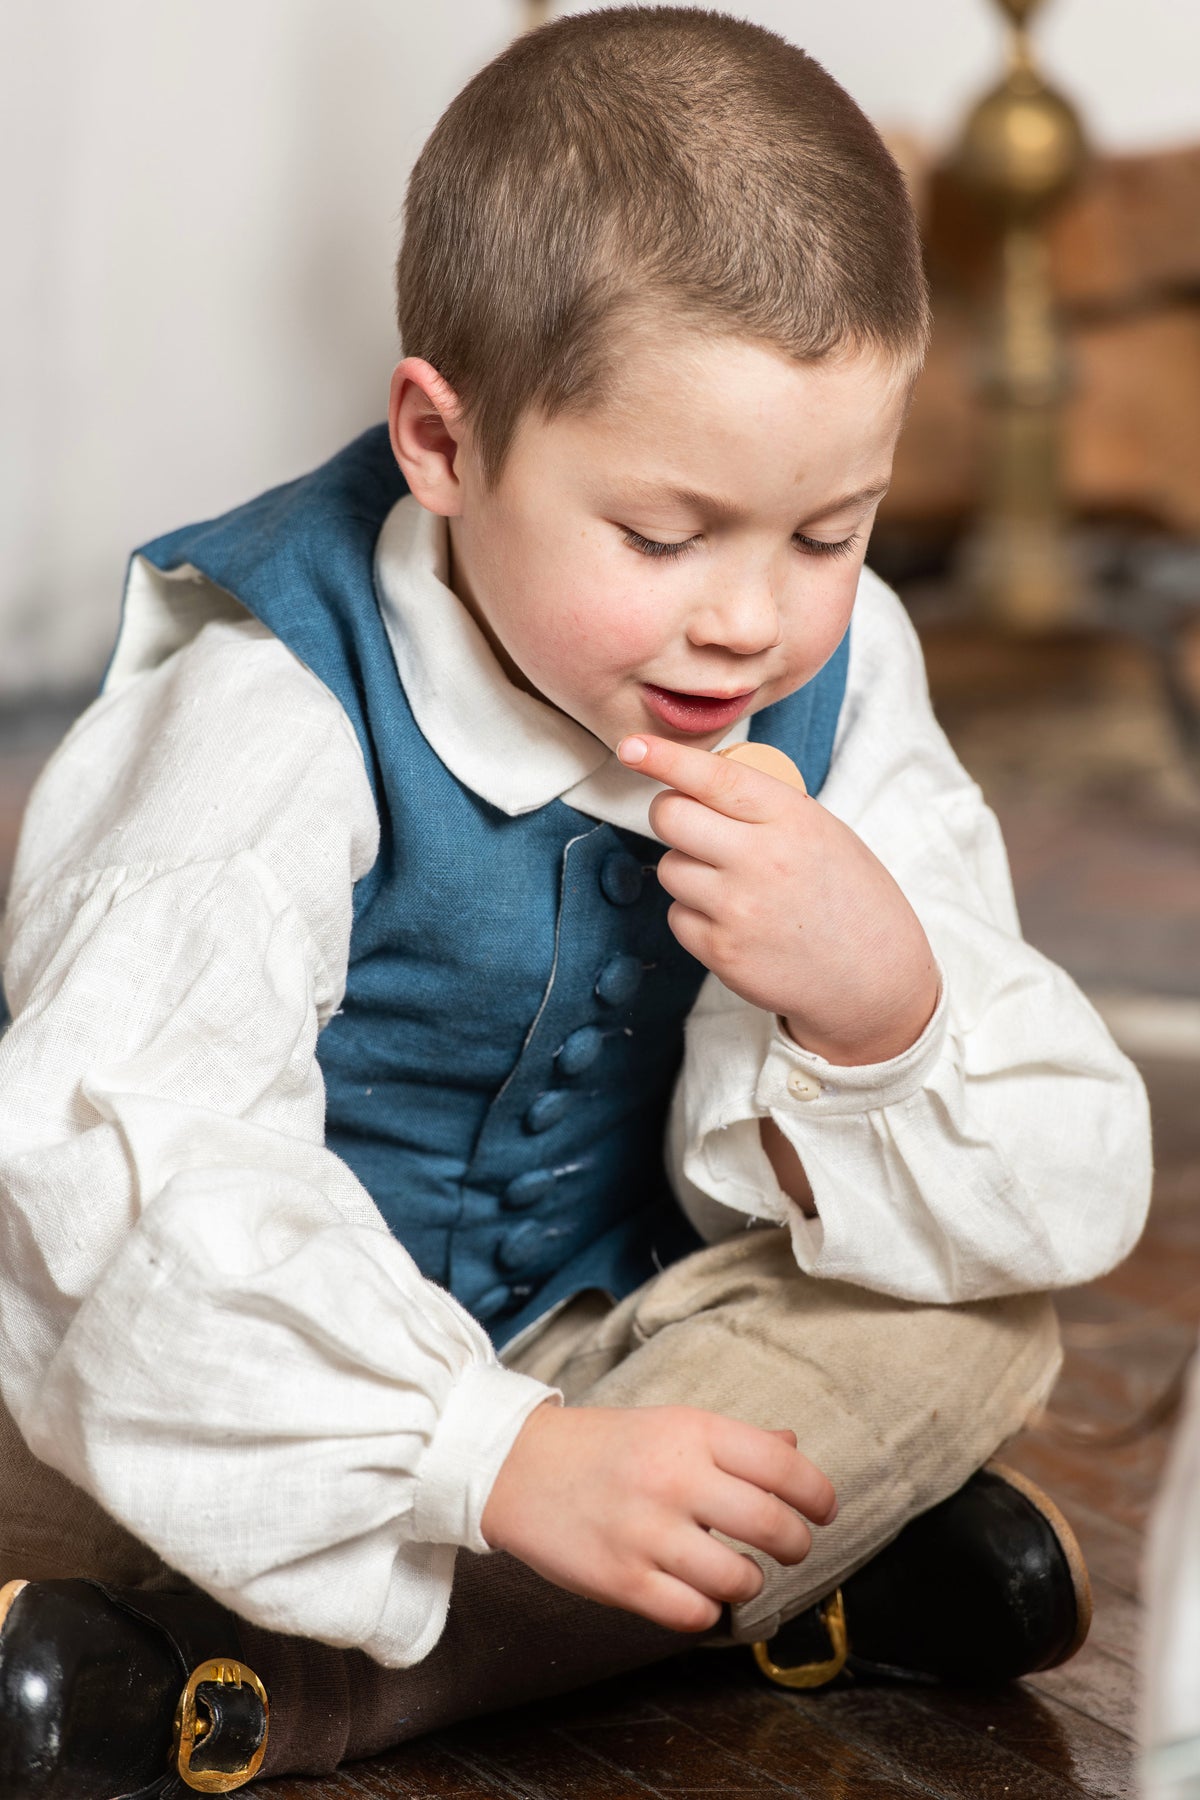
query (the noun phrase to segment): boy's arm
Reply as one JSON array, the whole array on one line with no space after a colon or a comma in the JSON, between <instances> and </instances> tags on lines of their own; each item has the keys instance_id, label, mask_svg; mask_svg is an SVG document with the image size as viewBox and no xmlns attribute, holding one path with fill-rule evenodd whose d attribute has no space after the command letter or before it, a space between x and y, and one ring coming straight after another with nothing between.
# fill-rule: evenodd
<instances>
[{"instance_id":1,"label":"boy's arm","mask_svg":"<svg viewBox=\"0 0 1200 1800\"><path fill-rule=\"evenodd\" d=\"M258 625L212 622L186 649L101 699L78 724L41 779L27 814L1 953L13 1024L0 1040L0 1385L33 1451L85 1489L169 1563L258 1623L361 1648L390 1665L422 1658L442 1630L457 1544L485 1550L480 1518L494 1479L527 1416L554 1391L500 1367L483 1331L449 1295L423 1279L348 1168L323 1147L324 1094L314 1052L318 1028L342 1001L354 884L376 855L377 819L359 748L336 700Z\"/></svg>"},{"instance_id":2,"label":"boy's arm","mask_svg":"<svg viewBox=\"0 0 1200 1800\"><path fill-rule=\"evenodd\" d=\"M916 636L894 595L865 575L853 626L850 678L834 760L820 803L856 832L897 880L918 916L940 965L942 993L932 1018L907 1050L875 1066L838 1066L800 1048L773 1017L750 1006L710 976L689 1022L687 1054L668 1133L671 1171L681 1201L705 1236L726 1235L748 1216L789 1225L801 1268L916 1300L955 1301L1089 1280L1124 1256L1140 1232L1150 1191L1148 1112L1140 1079L1070 978L1021 940L1004 851L995 821L932 718ZM789 1198L776 1177L802 1167L815 1207ZM795 1155L790 1171L776 1144L763 1146L764 1119Z\"/></svg>"}]
</instances>

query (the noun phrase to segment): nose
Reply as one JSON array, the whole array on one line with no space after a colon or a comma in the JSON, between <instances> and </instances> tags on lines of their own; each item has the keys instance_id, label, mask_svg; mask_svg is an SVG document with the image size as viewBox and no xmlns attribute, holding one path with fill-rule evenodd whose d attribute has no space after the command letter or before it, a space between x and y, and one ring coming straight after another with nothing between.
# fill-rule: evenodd
<instances>
[{"instance_id":1,"label":"nose","mask_svg":"<svg viewBox=\"0 0 1200 1800\"><path fill-rule=\"evenodd\" d=\"M689 640L697 647L719 647L741 656L752 656L773 648L781 642L782 630L779 610L770 579L763 572L755 576L735 577L709 595L693 614L688 630Z\"/></svg>"}]
</instances>

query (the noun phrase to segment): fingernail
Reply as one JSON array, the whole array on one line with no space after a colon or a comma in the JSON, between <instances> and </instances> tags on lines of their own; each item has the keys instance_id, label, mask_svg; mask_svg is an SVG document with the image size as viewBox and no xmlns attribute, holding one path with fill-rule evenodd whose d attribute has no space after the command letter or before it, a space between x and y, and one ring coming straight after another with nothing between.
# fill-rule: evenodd
<instances>
[{"instance_id":1,"label":"fingernail","mask_svg":"<svg viewBox=\"0 0 1200 1800\"><path fill-rule=\"evenodd\" d=\"M644 760L648 752L648 746L643 740L636 736L627 738L619 744L617 752L619 759L628 764L637 764Z\"/></svg>"}]
</instances>

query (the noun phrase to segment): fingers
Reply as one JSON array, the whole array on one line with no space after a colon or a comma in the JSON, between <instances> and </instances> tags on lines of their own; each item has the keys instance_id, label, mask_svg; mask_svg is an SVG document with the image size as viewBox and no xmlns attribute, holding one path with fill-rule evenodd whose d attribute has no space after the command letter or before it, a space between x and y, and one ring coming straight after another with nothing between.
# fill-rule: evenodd
<instances>
[{"instance_id":1,"label":"fingers","mask_svg":"<svg viewBox=\"0 0 1200 1800\"><path fill-rule=\"evenodd\" d=\"M661 1558L664 1571L683 1582L702 1596L718 1603L742 1604L760 1594L764 1581L763 1572L749 1557L721 1542L706 1530L691 1528L672 1545L670 1551Z\"/></svg>"},{"instance_id":2,"label":"fingers","mask_svg":"<svg viewBox=\"0 0 1200 1800\"><path fill-rule=\"evenodd\" d=\"M528 1565L566 1591L607 1606L635 1613L673 1632L694 1633L711 1629L720 1619L722 1601L697 1588L681 1576L653 1564L635 1573L627 1571L609 1581L580 1578L574 1573L540 1568L536 1559ZM729 1550L727 1554L757 1573L753 1563ZM715 1544L705 1533L693 1530L696 1537Z\"/></svg>"},{"instance_id":3,"label":"fingers","mask_svg":"<svg viewBox=\"0 0 1200 1800\"><path fill-rule=\"evenodd\" d=\"M651 803L648 814L651 829L659 839L697 859L715 866L728 861L736 846L740 829L738 824L678 791L668 789L656 795Z\"/></svg>"},{"instance_id":4,"label":"fingers","mask_svg":"<svg viewBox=\"0 0 1200 1800\"><path fill-rule=\"evenodd\" d=\"M772 776L754 768L712 753L648 734L641 734L623 739L616 749L619 759L628 766L732 819L753 823L766 822L779 816L786 806L800 803L803 797Z\"/></svg>"},{"instance_id":5,"label":"fingers","mask_svg":"<svg viewBox=\"0 0 1200 1800\"><path fill-rule=\"evenodd\" d=\"M719 914L721 893L727 884L727 878L711 866L677 850L669 850L660 859L657 871L658 882L673 899L711 919Z\"/></svg>"},{"instance_id":6,"label":"fingers","mask_svg":"<svg viewBox=\"0 0 1200 1800\"><path fill-rule=\"evenodd\" d=\"M667 924L681 947L707 968L712 968L717 958L716 943L716 931L712 916L676 901L667 910Z\"/></svg>"},{"instance_id":7,"label":"fingers","mask_svg":"<svg viewBox=\"0 0 1200 1800\"><path fill-rule=\"evenodd\" d=\"M669 1630L679 1632L696 1633L711 1629L719 1622L722 1604L667 1571L656 1569L647 1573L637 1592L619 1602L628 1610L636 1612Z\"/></svg>"},{"instance_id":8,"label":"fingers","mask_svg":"<svg viewBox=\"0 0 1200 1800\"><path fill-rule=\"evenodd\" d=\"M790 1566L804 1561L812 1548L812 1533L800 1514L781 1499L748 1481L722 1475L705 1497L706 1503L703 1522L711 1528L765 1553L781 1564Z\"/></svg>"},{"instance_id":9,"label":"fingers","mask_svg":"<svg viewBox=\"0 0 1200 1800\"><path fill-rule=\"evenodd\" d=\"M828 1525L837 1515L837 1497L831 1481L814 1463L771 1432L724 1418L713 1439L714 1459L721 1470L775 1496L817 1525Z\"/></svg>"}]
</instances>

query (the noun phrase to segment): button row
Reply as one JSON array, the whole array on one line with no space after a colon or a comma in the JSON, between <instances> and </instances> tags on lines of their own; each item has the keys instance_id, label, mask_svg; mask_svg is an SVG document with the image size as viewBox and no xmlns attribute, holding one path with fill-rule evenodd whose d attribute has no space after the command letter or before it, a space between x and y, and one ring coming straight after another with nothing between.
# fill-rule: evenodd
<instances>
[{"instance_id":1,"label":"button row","mask_svg":"<svg viewBox=\"0 0 1200 1800\"><path fill-rule=\"evenodd\" d=\"M604 897L614 906L627 907L638 903L644 891L645 872L639 860L627 851L611 851L600 866L599 884ZM594 992L603 1005L615 1008L626 1007L636 995L645 974L640 959L628 954L615 954L604 965L596 978ZM502 1237L494 1254L499 1268L515 1273L535 1259L544 1243L561 1233L561 1227L546 1227L530 1219ZM606 1033L596 1025L585 1025L568 1034L554 1057L556 1073L566 1080L582 1074L594 1064L603 1048ZM541 1169L524 1172L508 1184L503 1199L504 1207L517 1210L534 1206L550 1192L557 1178L554 1170ZM536 1096L527 1110L524 1123L530 1133L539 1134L551 1129L565 1117L572 1099L568 1091L553 1088ZM518 1290L508 1283L495 1284L475 1302L475 1313L484 1320L498 1315L511 1304Z\"/></svg>"},{"instance_id":2,"label":"button row","mask_svg":"<svg viewBox=\"0 0 1200 1800\"><path fill-rule=\"evenodd\" d=\"M645 872L638 858L625 850L610 851L600 866L599 881L602 893L615 906L631 906L642 897ZM615 954L604 964L595 981L595 994L604 1004L614 1007L626 1006L634 997L644 976L641 962L630 954ZM605 1032L595 1025L585 1025L570 1033L554 1055L557 1075L568 1080L583 1074L595 1063L603 1048ZM536 1095L524 1116L525 1129L535 1135L551 1129L563 1119L570 1105L570 1095L559 1088ZM530 1200L512 1204L532 1204Z\"/></svg>"}]
</instances>

